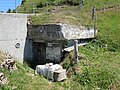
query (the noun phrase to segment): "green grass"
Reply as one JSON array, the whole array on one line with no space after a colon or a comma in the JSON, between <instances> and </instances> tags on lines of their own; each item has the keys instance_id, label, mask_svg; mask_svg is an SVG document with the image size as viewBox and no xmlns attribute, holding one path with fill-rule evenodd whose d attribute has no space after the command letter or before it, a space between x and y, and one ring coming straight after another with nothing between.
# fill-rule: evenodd
<instances>
[{"instance_id":1,"label":"green grass","mask_svg":"<svg viewBox=\"0 0 120 90\"><path fill-rule=\"evenodd\" d=\"M17 8L18 13L33 13L33 5L32 7L33 3L31 2L34 2L34 11L35 13L39 13L40 15L35 16L31 17L31 20L32 24L37 24L54 23L65 23L77 25L85 25L83 26L89 25L91 28L93 25L93 21L91 19L91 11L93 6L94 6L98 9L99 8L107 7L115 5L119 5L119 0L102 0L99 2L95 0L90 1L88 0L87 1L83 0L83 6L81 10L79 5L75 6L64 3L68 0L41 0L42 1L38 0L26 0L22 5ZM46 2L50 3L47 8L43 5L43 7L41 8L37 7L40 3L45 4ZM61 4L57 7L53 4L52 3L58 3ZM78 0L72 0L70 1L77 2L78 2ZM47 16L49 15L49 17L45 17ZM44 21L43 19L44 17Z\"/></svg>"},{"instance_id":2,"label":"green grass","mask_svg":"<svg viewBox=\"0 0 120 90\"><path fill-rule=\"evenodd\" d=\"M85 25L83 26L90 25L88 26L93 27L93 22L91 18L91 12L80 11L78 6L70 7L72 6L62 5L64 6L60 6L56 8L56 6L50 6L48 10L51 12L46 12L46 8L43 8L42 11L41 10L38 14L36 13L35 15L31 15L29 18L29 19L32 25L33 24L37 25L46 24L50 24L50 23L54 24L59 23L67 24L76 25L78 26Z\"/></svg>"},{"instance_id":3,"label":"green grass","mask_svg":"<svg viewBox=\"0 0 120 90\"><path fill-rule=\"evenodd\" d=\"M96 12L97 20L97 25L98 31L97 38L93 40L87 45L83 47L79 47L79 52L82 57L82 58L78 64L79 65L71 65L69 61L69 55L62 64L64 68L68 69L67 73L68 79L63 82L55 82L51 83L47 80L41 76L37 75L34 75L34 71L25 64L24 65L17 63L18 69L12 73L9 72L3 69L0 69L2 71L3 71L8 78L10 82L9 85L1 87L1 89L6 90L12 90L13 88L17 88L14 90L120 90L120 19L120 8L116 9L112 9L98 12ZM55 9L55 12L47 12L49 13L43 12L47 9L44 6L41 11L36 11L41 15L36 15L32 17L30 17L32 23L35 24L56 23L65 23L79 25L87 25L92 26L93 24L91 20L91 9L93 5L97 8L103 8L104 4L106 6L110 6L118 4L120 4L120 0L99 0L101 1L95 0L86 0L83 5L83 9L78 12L75 11L78 10L79 6L70 6L64 5L58 9L56 9L56 6L49 6L49 10L51 11L51 10ZM4 58L0 53L0 61ZM19 9L23 10L24 5L19 8ZM34 0L35 3L39 0ZM30 10L32 9L28 8L26 9ZM81 17L77 17L77 15L79 16ZM71 54L73 54L72 51ZM31 1L33 0L28 0Z\"/></svg>"},{"instance_id":4,"label":"green grass","mask_svg":"<svg viewBox=\"0 0 120 90\"><path fill-rule=\"evenodd\" d=\"M5 75L8 79L10 82L8 86L7 85L7 89L6 88L6 86L3 86L0 88L4 90L15 90L13 89L18 90L39 90L41 88L42 88L41 90L46 90L48 85L48 81L42 77L34 74L34 71L31 69L25 64L23 65L19 63L17 63L17 67L18 69L11 73L9 71L2 69L0 70L5 73Z\"/></svg>"},{"instance_id":5,"label":"green grass","mask_svg":"<svg viewBox=\"0 0 120 90\"><path fill-rule=\"evenodd\" d=\"M68 77L66 81L62 82L55 82L51 83L46 80L48 79L42 78L44 77L38 75L34 75L34 71L25 64L23 65L19 63L17 63L18 70L17 70L12 73L8 72L7 70L1 69L1 71L3 71L10 82L8 86L1 87L1 89L5 90L9 90L15 88L17 88L14 90L89 90L98 90L96 89L105 90L111 89L114 90L118 90L120 89L119 84L120 86L120 53L118 52L114 52L106 51L101 48L94 48L91 44L87 45L87 46L79 48L80 54L83 57L78 65L74 67L75 66L70 66L69 69L68 73ZM70 68L75 68L76 70L76 75L74 75L73 70ZM67 62L67 64L66 69L68 65L69 66L69 59L64 62L68 61Z\"/></svg>"},{"instance_id":6,"label":"green grass","mask_svg":"<svg viewBox=\"0 0 120 90\"><path fill-rule=\"evenodd\" d=\"M120 23L119 18L120 18L119 14L120 16L120 12L115 10L108 10L110 11L102 12L98 12L97 15L97 21L99 33L97 34L99 35L98 40L101 41L102 44L104 44L103 47L106 43L107 47L106 48L110 51L120 51L120 35L119 37L120 31L119 33L120 29L119 26L120 28Z\"/></svg>"},{"instance_id":7,"label":"green grass","mask_svg":"<svg viewBox=\"0 0 120 90\"><path fill-rule=\"evenodd\" d=\"M89 88L101 88L101 90L106 89L111 89L118 81L120 86L120 58L120 53L118 52L113 52L107 51L102 48L98 47L94 47L96 46L90 44L83 48L80 48L80 51L83 55L84 53L84 56L80 63L80 65L83 71L82 70L82 74L78 73L78 75L76 77L76 81L81 84L81 85L86 86Z\"/></svg>"}]
</instances>

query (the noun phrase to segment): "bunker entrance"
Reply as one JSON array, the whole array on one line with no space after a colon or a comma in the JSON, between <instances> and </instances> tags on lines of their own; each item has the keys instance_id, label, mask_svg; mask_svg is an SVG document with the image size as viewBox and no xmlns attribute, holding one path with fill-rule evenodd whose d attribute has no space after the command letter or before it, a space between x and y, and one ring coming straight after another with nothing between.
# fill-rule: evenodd
<instances>
[{"instance_id":1,"label":"bunker entrance","mask_svg":"<svg viewBox=\"0 0 120 90\"><path fill-rule=\"evenodd\" d=\"M46 43L44 43L34 42L33 45L33 60L35 65L41 64L45 64L46 62Z\"/></svg>"}]
</instances>

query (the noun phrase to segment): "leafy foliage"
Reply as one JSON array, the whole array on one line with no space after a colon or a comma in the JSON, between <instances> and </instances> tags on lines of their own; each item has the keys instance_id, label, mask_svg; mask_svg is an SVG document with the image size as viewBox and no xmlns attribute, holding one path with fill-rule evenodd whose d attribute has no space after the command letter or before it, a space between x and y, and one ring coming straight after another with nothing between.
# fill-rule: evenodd
<instances>
[{"instance_id":1,"label":"leafy foliage","mask_svg":"<svg viewBox=\"0 0 120 90\"><path fill-rule=\"evenodd\" d=\"M10 9L8 9L7 13L11 13L13 11Z\"/></svg>"}]
</instances>

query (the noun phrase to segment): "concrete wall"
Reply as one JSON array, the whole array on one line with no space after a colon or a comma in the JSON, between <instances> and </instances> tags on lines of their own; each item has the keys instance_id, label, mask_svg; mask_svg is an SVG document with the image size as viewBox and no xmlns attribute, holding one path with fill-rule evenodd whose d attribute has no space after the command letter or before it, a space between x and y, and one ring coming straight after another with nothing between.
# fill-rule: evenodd
<instances>
[{"instance_id":1,"label":"concrete wall","mask_svg":"<svg viewBox=\"0 0 120 90\"><path fill-rule=\"evenodd\" d=\"M53 41L59 42L63 40L79 39L94 38L94 34L95 34L93 29L89 30L85 29L87 28L82 28L74 26L63 24L58 24L44 25L40 25L36 26L32 25L28 27L27 24L27 15L23 14L2 14L4 13L0 14L0 50L6 53L8 53L14 57L22 62L25 60L27 60L31 61L33 58L33 47L32 45L34 41L47 42L52 42L52 44L48 43L48 44L46 48L46 59L53 60L53 61L58 60L60 60L61 56L61 45L58 43L53 43ZM19 48L16 48L16 44L20 44ZM27 35L28 32L28 37Z\"/></svg>"},{"instance_id":2,"label":"concrete wall","mask_svg":"<svg viewBox=\"0 0 120 90\"><path fill-rule=\"evenodd\" d=\"M83 39L94 38L97 32L93 29L87 29L89 28L75 26L64 24L50 24L46 25L29 25L28 28L29 28L28 30L28 34L29 38L36 40L44 40L48 41L59 40L64 40Z\"/></svg>"},{"instance_id":3,"label":"concrete wall","mask_svg":"<svg viewBox=\"0 0 120 90\"><path fill-rule=\"evenodd\" d=\"M23 55L24 53L23 58L23 60L28 61L32 61L33 59L33 49L32 51L33 47L33 41L27 38L25 42L24 51Z\"/></svg>"},{"instance_id":4,"label":"concrete wall","mask_svg":"<svg viewBox=\"0 0 120 90\"><path fill-rule=\"evenodd\" d=\"M0 50L3 52L8 53L21 62L24 62L24 60L31 61L33 58L33 47L32 45L34 41L29 39L27 35L27 29L28 31L27 24L27 15L21 14L0 14ZM61 49L60 44L54 43L52 43L52 46L47 45L46 50L46 58L52 61L59 60L60 60L61 56ZM18 48L16 48L16 44L19 43L20 45L20 47ZM37 41L41 41L43 40L39 40Z\"/></svg>"},{"instance_id":5,"label":"concrete wall","mask_svg":"<svg viewBox=\"0 0 120 90\"><path fill-rule=\"evenodd\" d=\"M46 59L51 60L49 61L60 62L61 58L61 54L62 50L61 48L61 44L57 43L47 43L46 50Z\"/></svg>"},{"instance_id":6,"label":"concrete wall","mask_svg":"<svg viewBox=\"0 0 120 90\"><path fill-rule=\"evenodd\" d=\"M0 50L6 53L8 53L17 59L21 61L19 62L23 62L24 57L24 53L25 49L26 49L25 44L27 44L29 43L26 43L27 31L27 16L22 14L0 14ZM20 45L20 47L18 48L15 47L16 43L19 43Z\"/></svg>"}]
</instances>

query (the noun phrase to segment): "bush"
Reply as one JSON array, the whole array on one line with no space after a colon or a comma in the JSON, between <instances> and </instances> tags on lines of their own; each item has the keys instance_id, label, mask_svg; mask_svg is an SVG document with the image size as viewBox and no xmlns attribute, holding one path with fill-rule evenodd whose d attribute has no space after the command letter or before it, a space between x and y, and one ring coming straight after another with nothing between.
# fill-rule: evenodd
<instances>
[{"instance_id":1,"label":"bush","mask_svg":"<svg viewBox=\"0 0 120 90\"><path fill-rule=\"evenodd\" d=\"M40 8L46 6L46 4L51 5L74 5L75 6L80 4L80 1L76 0L41 0L37 6L38 7Z\"/></svg>"}]
</instances>

